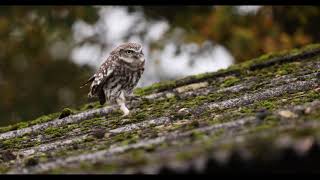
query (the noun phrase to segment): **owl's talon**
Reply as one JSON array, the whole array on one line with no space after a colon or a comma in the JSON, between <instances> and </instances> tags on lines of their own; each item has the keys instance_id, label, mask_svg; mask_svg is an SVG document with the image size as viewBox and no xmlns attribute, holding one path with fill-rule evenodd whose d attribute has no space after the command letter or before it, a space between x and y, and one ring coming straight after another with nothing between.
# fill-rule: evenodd
<instances>
[{"instance_id":1,"label":"owl's talon","mask_svg":"<svg viewBox=\"0 0 320 180\"><path fill-rule=\"evenodd\" d=\"M130 111L128 109L127 111L123 110L124 115L123 113L122 117L127 117L130 113Z\"/></svg>"},{"instance_id":2,"label":"owl's talon","mask_svg":"<svg viewBox=\"0 0 320 180\"><path fill-rule=\"evenodd\" d=\"M125 117L129 115L130 113L129 109L124 105L126 104L122 104L121 103L120 108L123 113L122 117Z\"/></svg>"},{"instance_id":3,"label":"owl's talon","mask_svg":"<svg viewBox=\"0 0 320 180\"><path fill-rule=\"evenodd\" d=\"M131 113L126 113L128 114L124 114L120 117L126 117Z\"/></svg>"}]
</instances>

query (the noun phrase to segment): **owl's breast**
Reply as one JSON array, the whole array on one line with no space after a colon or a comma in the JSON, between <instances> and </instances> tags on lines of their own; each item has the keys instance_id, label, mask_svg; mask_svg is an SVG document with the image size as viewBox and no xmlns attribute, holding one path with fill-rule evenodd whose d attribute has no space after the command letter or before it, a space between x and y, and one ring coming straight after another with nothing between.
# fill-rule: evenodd
<instances>
[{"instance_id":1,"label":"owl's breast","mask_svg":"<svg viewBox=\"0 0 320 180\"><path fill-rule=\"evenodd\" d=\"M105 85L105 88L108 93L107 94L108 97L108 94L112 96L120 93L117 92L124 91L130 93L137 84L143 72L143 68L135 69L130 68L123 66L119 66L121 67L115 68L113 76L109 78Z\"/></svg>"}]
</instances>

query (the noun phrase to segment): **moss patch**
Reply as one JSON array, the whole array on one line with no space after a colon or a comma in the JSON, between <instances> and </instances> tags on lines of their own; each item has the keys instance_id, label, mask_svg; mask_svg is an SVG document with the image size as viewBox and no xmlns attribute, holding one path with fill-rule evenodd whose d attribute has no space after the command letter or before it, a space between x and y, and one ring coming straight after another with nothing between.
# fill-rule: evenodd
<instances>
[{"instance_id":1,"label":"moss patch","mask_svg":"<svg viewBox=\"0 0 320 180\"><path fill-rule=\"evenodd\" d=\"M220 86L221 87L228 87L234 85L238 82L240 81L240 79L236 77L232 76L229 77L228 76Z\"/></svg>"},{"instance_id":2,"label":"moss patch","mask_svg":"<svg viewBox=\"0 0 320 180\"><path fill-rule=\"evenodd\" d=\"M61 119L65 117L67 117L73 114L73 110L72 110L69 108L64 108L61 113L59 117L59 119Z\"/></svg>"},{"instance_id":3,"label":"moss patch","mask_svg":"<svg viewBox=\"0 0 320 180\"><path fill-rule=\"evenodd\" d=\"M54 114L44 115L34 120L25 122L22 122L15 124L3 127L0 127L0 133L2 133L14 130L25 128L33 125L42 123L47 122L56 118L59 116L59 113L52 113Z\"/></svg>"}]
</instances>

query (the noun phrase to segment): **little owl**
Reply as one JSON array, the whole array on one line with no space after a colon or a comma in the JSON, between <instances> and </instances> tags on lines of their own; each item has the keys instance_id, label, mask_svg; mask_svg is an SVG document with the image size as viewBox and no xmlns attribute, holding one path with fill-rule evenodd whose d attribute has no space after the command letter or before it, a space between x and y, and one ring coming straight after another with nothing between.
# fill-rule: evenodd
<instances>
[{"instance_id":1,"label":"little owl","mask_svg":"<svg viewBox=\"0 0 320 180\"><path fill-rule=\"evenodd\" d=\"M144 56L141 45L136 43L124 43L113 50L110 54L106 61L102 64L98 70L82 87L92 82L88 96L89 98L98 97L101 105L102 105L108 100L112 104L118 104L120 108L124 115L122 116L127 116L130 112L125 103L128 96L131 96L133 88L136 86L141 76L144 71L144 65L145 61Z\"/></svg>"}]
</instances>

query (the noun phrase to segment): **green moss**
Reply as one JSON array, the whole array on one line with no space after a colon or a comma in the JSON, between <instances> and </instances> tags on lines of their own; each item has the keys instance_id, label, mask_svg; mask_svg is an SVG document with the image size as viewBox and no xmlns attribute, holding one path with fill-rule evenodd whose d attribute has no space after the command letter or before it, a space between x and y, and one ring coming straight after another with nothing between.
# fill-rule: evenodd
<instances>
[{"instance_id":1,"label":"green moss","mask_svg":"<svg viewBox=\"0 0 320 180\"><path fill-rule=\"evenodd\" d=\"M300 67L301 63L299 62L292 62L294 63L289 63L283 64L279 67L276 73L278 75L286 75L292 73L293 73Z\"/></svg>"},{"instance_id":2,"label":"green moss","mask_svg":"<svg viewBox=\"0 0 320 180\"><path fill-rule=\"evenodd\" d=\"M229 96L225 96L228 94L226 93L218 93L214 92L207 95L201 95L194 97L189 97L183 100L178 101L179 104L181 104L181 107L188 108L194 108L204 104L204 103L220 101L226 98L231 98L238 95L237 93L229 94Z\"/></svg>"},{"instance_id":3,"label":"green moss","mask_svg":"<svg viewBox=\"0 0 320 180\"><path fill-rule=\"evenodd\" d=\"M2 133L10 131L24 128L37 124L49 121L53 119L58 117L58 113L52 113L54 114L44 115L34 120L26 122L20 122L16 124L11 125L3 127L0 128L0 133Z\"/></svg>"},{"instance_id":4,"label":"green moss","mask_svg":"<svg viewBox=\"0 0 320 180\"><path fill-rule=\"evenodd\" d=\"M162 103L153 103L149 104L142 108L138 114L142 112L142 115L133 116L130 120L123 124L115 117L111 120L105 120L102 118L97 118L84 121L79 124L73 124L63 128L60 130L55 128L46 130L46 133L49 133L48 136L57 137L62 136L60 135L68 136L68 133L73 129L79 128L84 128L82 132L90 131L93 126L99 126L104 124L108 127L116 128L121 125L128 123L133 123L137 121L141 121L146 119L143 117L150 117L149 113L154 114L154 110L160 109L158 116L165 114L175 114L176 112L175 110L168 108L165 109L161 107L169 107L180 104L181 102L174 99L169 99L160 101ZM261 102L254 105L244 106L239 109L229 109L227 115L221 119L212 121L206 119L214 112L201 113L203 114L198 118L199 122L203 120L202 119L211 124L211 122L214 124L224 122L226 122L239 117L244 113L254 112L262 107L277 108L283 104L280 98L273 98ZM319 94L313 90L302 93L290 94L290 96L284 97L288 99L284 104L288 104L292 102L300 104L303 102L308 102L314 100L314 97L319 97ZM24 144L18 143L23 147L32 145L31 146L41 143L39 142L34 142L30 144ZM206 96L202 97L199 97L198 100L206 101ZM178 126L173 129L179 129L186 126ZM117 142L123 141L127 138L132 138L130 137L123 137L123 139ZM191 118L188 116L183 116L182 119L187 118ZM126 143L125 141L124 144L131 143L129 139ZM291 96L296 98L291 99ZM298 99L301 101L294 101ZM6 142L7 145L11 143ZM135 140L131 141L135 143ZM183 102L185 100L180 100ZM242 109L245 108L245 110Z\"/></svg>"},{"instance_id":5,"label":"green moss","mask_svg":"<svg viewBox=\"0 0 320 180\"><path fill-rule=\"evenodd\" d=\"M110 173L116 171L119 167L117 165L113 164L100 164L102 165L97 164L95 165L94 166L95 171L105 173Z\"/></svg>"},{"instance_id":6,"label":"green moss","mask_svg":"<svg viewBox=\"0 0 320 180\"><path fill-rule=\"evenodd\" d=\"M152 92L158 92L164 89L172 88L176 86L175 81L162 81L164 82L155 83L152 85L147 87L141 88L137 88L134 90L134 94L138 96L146 95L151 93Z\"/></svg>"},{"instance_id":7,"label":"green moss","mask_svg":"<svg viewBox=\"0 0 320 180\"><path fill-rule=\"evenodd\" d=\"M29 123L25 122L20 122L22 123L18 123L18 129L20 129L28 127Z\"/></svg>"},{"instance_id":8,"label":"green moss","mask_svg":"<svg viewBox=\"0 0 320 180\"><path fill-rule=\"evenodd\" d=\"M253 109L248 107L240 107L239 110L240 113L247 114L253 113Z\"/></svg>"},{"instance_id":9,"label":"green moss","mask_svg":"<svg viewBox=\"0 0 320 180\"><path fill-rule=\"evenodd\" d=\"M33 125L42 123L47 122L56 118L59 116L59 113L51 113L53 114L45 115L44 115L34 120L26 122L22 122L15 124L0 128L0 133L6 132L19 129L25 128Z\"/></svg>"},{"instance_id":10,"label":"green moss","mask_svg":"<svg viewBox=\"0 0 320 180\"><path fill-rule=\"evenodd\" d=\"M51 174L61 174L66 172L73 173L84 173L88 172L99 173L111 173L115 172L118 168L119 167L115 164L107 164L98 162L93 164L85 163L87 162L83 162L77 167L55 168L51 170L46 172L46 173Z\"/></svg>"},{"instance_id":11,"label":"green moss","mask_svg":"<svg viewBox=\"0 0 320 180\"><path fill-rule=\"evenodd\" d=\"M52 137L58 137L62 135L61 133L62 133L61 129L63 128L52 127L48 127L50 128L45 129L44 133L49 136Z\"/></svg>"},{"instance_id":12,"label":"green moss","mask_svg":"<svg viewBox=\"0 0 320 180\"><path fill-rule=\"evenodd\" d=\"M296 130L290 132L290 134L293 135L291 136L296 138L307 137L314 136L314 134L316 134L319 130L320 129L312 128L306 128L302 129Z\"/></svg>"},{"instance_id":13,"label":"green moss","mask_svg":"<svg viewBox=\"0 0 320 180\"><path fill-rule=\"evenodd\" d=\"M212 73L204 73L200 74L192 76L194 78L200 80L204 79L208 77L211 77L212 75Z\"/></svg>"},{"instance_id":14,"label":"green moss","mask_svg":"<svg viewBox=\"0 0 320 180\"><path fill-rule=\"evenodd\" d=\"M316 49L320 48L320 44L310 44L302 48L302 50L309 50ZM298 49L298 51L299 51L299 50Z\"/></svg>"},{"instance_id":15,"label":"green moss","mask_svg":"<svg viewBox=\"0 0 320 180\"><path fill-rule=\"evenodd\" d=\"M26 165L27 167L30 166L34 166L38 164L39 162L39 158L34 156L30 156L32 157L28 157L28 158L24 160L25 167Z\"/></svg>"},{"instance_id":16,"label":"green moss","mask_svg":"<svg viewBox=\"0 0 320 180\"><path fill-rule=\"evenodd\" d=\"M309 94L308 92L305 97L309 98L310 100L314 99L312 100L319 99L320 99L320 93L315 90L311 90L310 92L309 90Z\"/></svg>"},{"instance_id":17,"label":"green moss","mask_svg":"<svg viewBox=\"0 0 320 180\"><path fill-rule=\"evenodd\" d=\"M84 105L79 108L78 108L80 112L83 111L90 110L91 109L95 109L103 107L104 106L99 104L101 103L97 102L92 102L94 103L89 103Z\"/></svg>"},{"instance_id":18,"label":"green moss","mask_svg":"<svg viewBox=\"0 0 320 180\"><path fill-rule=\"evenodd\" d=\"M221 87L228 87L233 85L240 81L240 79L236 77L232 76L229 76L229 78L228 76L220 86Z\"/></svg>"},{"instance_id":19,"label":"green moss","mask_svg":"<svg viewBox=\"0 0 320 180\"><path fill-rule=\"evenodd\" d=\"M130 119L131 120L120 124L122 125L129 123L133 123L143 121L143 120L157 118L166 114L166 113L170 113L174 112L173 106L177 104L177 99L174 97L170 97L172 98L168 98L161 100L157 101L157 103L151 102L153 101L144 100L138 108L136 109L140 110L129 116ZM113 116L108 116L108 120L109 122L109 117L113 119L114 118L119 118L122 113L119 113L119 115ZM121 122L122 121L117 122L116 120L115 125L119 125L119 122Z\"/></svg>"},{"instance_id":20,"label":"green moss","mask_svg":"<svg viewBox=\"0 0 320 180\"><path fill-rule=\"evenodd\" d=\"M0 129L0 133L3 133L11 130L18 129L15 127L13 127L13 125L8 125L10 126L2 127Z\"/></svg>"},{"instance_id":21,"label":"green moss","mask_svg":"<svg viewBox=\"0 0 320 180\"><path fill-rule=\"evenodd\" d=\"M69 108L65 108L61 113L59 112L54 113L46 115L41 116L37 118L34 120L23 122L22 122L15 124L0 128L0 133L6 132L10 131L24 128L32 126L38 124L44 123L52 120L59 117L60 116L61 118L77 112L78 111L72 110Z\"/></svg>"},{"instance_id":22,"label":"green moss","mask_svg":"<svg viewBox=\"0 0 320 180\"><path fill-rule=\"evenodd\" d=\"M251 133L265 130L271 129L279 125L280 119L273 115L269 115L265 118L264 118L263 122L260 124L256 126L248 128Z\"/></svg>"},{"instance_id":23,"label":"green moss","mask_svg":"<svg viewBox=\"0 0 320 180\"><path fill-rule=\"evenodd\" d=\"M147 115L145 113L141 112L142 113L139 113L134 117L139 120L143 120L147 118Z\"/></svg>"},{"instance_id":24,"label":"green moss","mask_svg":"<svg viewBox=\"0 0 320 180\"><path fill-rule=\"evenodd\" d=\"M178 152L176 155L176 159L181 161L188 160L195 158L195 154L192 152L186 152L182 151L184 152Z\"/></svg>"},{"instance_id":25,"label":"green moss","mask_svg":"<svg viewBox=\"0 0 320 180\"><path fill-rule=\"evenodd\" d=\"M137 88L134 90L134 94L138 96L141 96L153 93L159 92L164 90L176 88L178 86L182 86L191 83L196 82L213 77L218 74L223 72L227 70L219 70L218 72L208 73L204 73L196 75L189 76L184 78L173 81L174 80L169 81L165 81L157 83L154 83L153 85L146 87L141 88Z\"/></svg>"},{"instance_id":26,"label":"green moss","mask_svg":"<svg viewBox=\"0 0 320 180\"><path fill-rule=\"evenodd\" d=\"M103 123L103 118L99 117L101 118L95 118L83 121L79 124L80 129L81 128L85 128L90 127L97 125L101 125L102 121Z\"/></svg>"},{"instance_id":27,"label":"green moss","mask_svg":"<svg viewBox=\"0 0 320 180\"><path fill-rule=\"evenodd\" d=\"M262 100L264 101L257 102L257 108L262 108L269 109L270 110L275 108L276 107L275 102L274 102L271 100Z\"/></svg>"},{"instance_id":28,"label":"green moss","mask_svg":"<svg viewBox=\"0 0 320 180\"><path fill-rule=\"evenodd\" d=\"M145 147L142 148L145 150L145 151L151 153L149 152L154 152L156 150L157 146L155 145L149 145Z\"/></svg>"},{"instance_id":29,"label":"green moss","mask_svg":"<svg viewBox=\"0 0 320 180\"><path fill-rule=\"evenodd\" d=\"M307 91L302 93L296 93L290 100L291 104L302 104L304 103L313 101L317 99L320 99L320 93L315 90L309 90L311 91Z\"/></svg>"},{"instance_id":30,"label":"green moss","mask_svg":"<svg viewBox=\"0 0 320 180\"><path fill-rule=\"evenodd\" d=\"M72 110L69 108L64 108L61 113L59 117L59 119L61 119L70 115L74 113L73 110Z\"/></svg>"},{"instance_id":31,"label":"green moss","mask_svg":"<svg viewBox=\"0 0 320 180\"><path fill-rule=\"evenodd\" d=\"M206 134L202 132L198 131L194 131L191 133L191 137L194 139L200 139L204 137L205 135L206 137Z\"/></svg>"},{"instance_id":32,"label":"green moss","mask_svg":"<svg viewBox=\"0 0 320 180\"><path fill-rule=\"evenodd\" d=\"M273 58L286 56L291 55L297 55L304 52L311 50L320 48L320 44L313 44L306 46L300 49L295 49L285 50L277 52L274 52L262 55L260 57L246 61L238 65L243 69L249 68L251 66L255 64L259 64L260 63L265 62Z\"/></svg>"},{"instance_id":33,"label":"green moss","mask_svg":"<svg viewBox=\"0 0 320 180\"><path fill-rule=\"evenodd\" d=\"M9 170L9 166L7 165L5 165L1 164L0 167L0 173L5 173Z\"/></svg>"},{"instance_id":34,"label":"green moss","mask_svg":"<svg viewBox=\"0 0 320 180\"><path fill-rule=\"evenodd\" d=\"M29 125L33 125L42 123L47 122L56 118L58 118L58 117L60 113L58 111L57 113L53 113L48 115L44 115L30 122Z\"/></svg>"},{"instance_id":35,"label":"green moss","mask_svg":"<svg viewBox=\"0 0 320 180\"><path fill-rule=\"evenodd\" d=\"M118 134L114 136L109 139L110 143L120 143L122 145L126 145L130 144L135 143L139 140L139 135L134 132L123 132L125 133Z\"/></svg>"},{"instance_id":36,"label":"green moss","mask_svg":"<svg viewBox=\"0 0 320 180\"><path fill-rule=\"evenodd\" d=\"M25 145L24 142L30 139L29 138L28 136L24 136L22 137L18 137L10 139L5 140L1 143L4 147L5 148L7 149L12 148L20 148L24 146Z\"/></svg>"},{"instance_id":37,"label":"green moss","mask_svg":"<svg viewBox=\"0 0 320 180\"><path fill-rule=\"evenodd\" d=\"M73 127L74 129L75 125L72 126L60 127L49 127L44 130L44 133L45 135L50 137L51 138L59 137L67 135L65 134L69 132L72 130Z\"/></svg>"},{"instance_id":38,"label":"green moss","mask_svg":"<svg viewBox=\"0 0 320 180\"><path fill-rule=\"evenodd\" d=\"M128 156L129 159L133 161L130 162L129 160L129 164L132 166L135 165L139 165L147 163L147 160L145 154L147 153L142 149L134 149L136 150L132 150L125 156Z\"/></svg>"},{"instance_id":39,"label":"green moss","mask_svg":"<svg viewBox=\"0 0 320 180\"><path fill-rule=\"evenodd\" d=\"M125 139L121 141L121 145L127 145L132 144L138 142L139 138L139 135L135 134L131 134L131 135L125 137Z\"/></svg>"},{"instance_id":40,"label":"green moss","mask_svg":"<svg viewBox=\"0 0 320 180\"><path fill-rule=\"evenodd\" d=\"M303 52L313 49L315 49L320 48L320 44L312 44L310 45L300 49L285 50L280 52L266 54L254 59L245 62L237 65L233 65L226 69L219 70L218 72L210 73L205 73L197 75L190 76L185 78L174 81L167 81L156 83L150 86L142 88L137 88L134 90L134 94L138 96L141 96L156 92L159 92L166 89L171 89L176 88L177 84L181 85L186 84L189 82L199 81L210 77L210 78L220 74L237 70L241 70L241 72L245 72L245 69L247 69L254 64L264 62L276 57L280 57L288 55L296 55ZM220 87L227 87L239 81L239 80L235 79L231 79L227 81ZM278 74L280 75L289 73L289 72L286 66L285 69L279 70ZM289 67L293 70L295 68Z\"/></svg>"},{"instance_id":41,"label":"green moss","mask_svg":"<svg viewBox=\"0 0 320 180\"><path fill-rule=\"evenodd\" d=\"M198 128L200 125L198 121L197 120L193 120L190 124L191 127L194 128Z\"/></svg>"},{"instance_id":42,"label":"green moss","mask_svg":"<svg viewBox=\"0 0 320 180\"><path fill-rule=\"evenodd\" d=\"M43 133L47 134L51 134L59 130L57 129L59 128L53 127L49 127L43 131L45 132Z\"/></svg>"},{"instance_id":43,"label":"green moss","mask_svg":"<svg viewBox=\"0 0 320 180\"><path fill-rule=\"evenodd\" d=\"M80 127L76 124L69 124L68 126L67 124L67 128L71 130L78 128Z\"/></svg>"},{"instance_id":44,"label":"green moss","mask_svg":"<svg viewBox=\"0 0 320 180\"><path fill-rule=\"evenodd\" d=\"M41 153L39 156L38 154L39 158L39 162L44 162L48 161L48 157L46 153Z\"/></svg>"},{"instance_id":45,"label":"green moss","mask_svg":"<svg viewBox=\"0 0 320 180\"><path fill-rule=\"evenodd\" d=\"M304 114L303 118L302 116L303 120L308 121L313 120L320 121L320 111L319 110L315 110L317 111L314 111L310 114Z\"/></svg>"}]
</instances>

